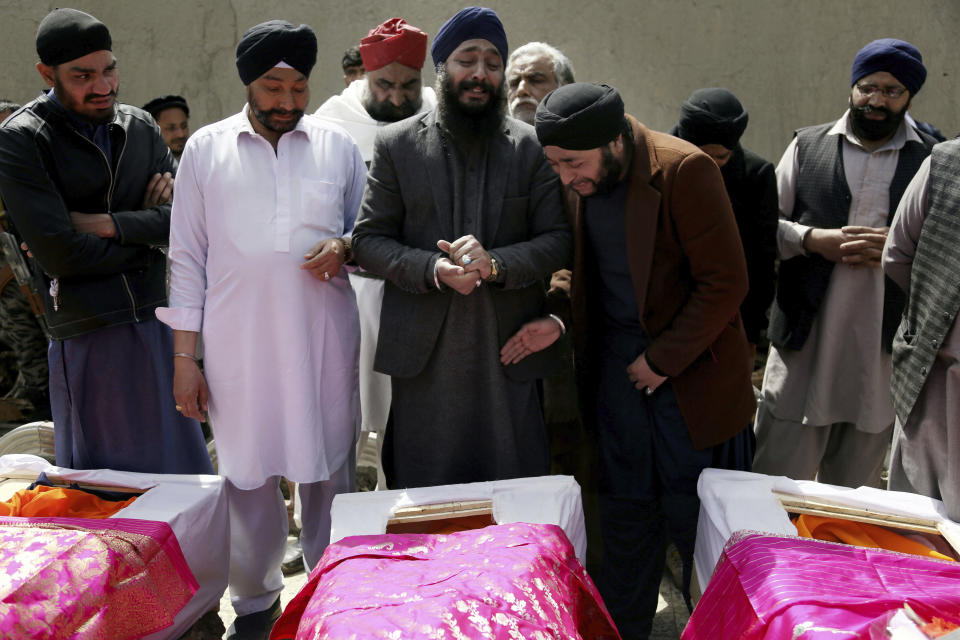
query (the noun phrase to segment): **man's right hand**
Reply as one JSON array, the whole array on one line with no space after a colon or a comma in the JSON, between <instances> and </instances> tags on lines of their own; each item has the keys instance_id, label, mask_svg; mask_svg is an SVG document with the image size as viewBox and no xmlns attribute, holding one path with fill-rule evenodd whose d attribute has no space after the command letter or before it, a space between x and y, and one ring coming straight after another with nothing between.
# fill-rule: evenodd
<instances>
[{"instance_id":1,"label":"man's right hand","mask_svg":"<svg viewBox=\"0 0 960 640\"><path fill-rule=\"evenodd\" d=\"M174 178L170 172L166 172L162 174L156 172L149 181L144 194L142 208L146 209L166 204L172 201L174 182Z\"/></svg>"},{"instance_id":2,"label":"man's right hand","mask_svg":"<svg viewBox=\"0 0 960 640\"><path fill-rule=\"evenodd\" d=\"M198 363L188 358L174 357L174 375L173 390L178 411L185 416L201 422L205 421L208 408L208 399L209 395L208 388L203 375L200 370Z\"/></svg>"},{"instance_id":3,"label":"man's right hand","mask_svg":"<svg viewBox=\"0 0 960 640\"><path fill-rule=\"evenodd\" d=\"M442 257L438 259L436 264L438 281L462 295L468 295L479 286L481 279L478 271L473 271L467 272L461 267L452 263L447 257Z\"/></svg>"},{"instance_id":4,"label":"man's right hand","mask_svg":"<svg viewBox=\"0 0 960 640\"><path fill-rule=\"evenodd\" d=\"M888 228L876 228L860 226L846 226L839 229L828 229L812 228L804 240L804 249L809 253L816 253L833 262L851 265L879 266L880 259Z\"/></svg>"}]
</instances>

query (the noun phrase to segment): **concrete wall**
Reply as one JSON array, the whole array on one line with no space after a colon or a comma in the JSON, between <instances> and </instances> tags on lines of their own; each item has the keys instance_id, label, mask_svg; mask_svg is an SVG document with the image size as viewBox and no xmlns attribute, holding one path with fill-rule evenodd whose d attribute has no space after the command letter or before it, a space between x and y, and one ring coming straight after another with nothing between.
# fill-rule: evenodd
<instances>
[{"instance_id":1,"label":"concrete wall","mask_svg":"<svg viewBox=\"0 0 960 640\"><path fill-rule=\"evenodd\" d=\"M531 40L546 40L563 50L573 61L578 80L606 82L620 89L629 111L654 129L667 129L675 122L681 101L699 86L726 86L740 97L752 117L743 143L776 163L794 128L837 118L846 106L851 58L864 43L879 37L898 37L914 43L922 52L929 72L926 85L913 102L912 113L919 119L932 122L950 136L960 132L960 86L954 80L960 73L960 57L954 48L960 20L960 0L554 0L488 0L504 21L512 48ZM340 60L343 50L363 37L368 29L390 16L399 15L433 35L442 23L465 3L442 0L273 0L224 0L147 2L143 0L79 0L70 4L96 15L110 26L121 71L121 99L137 105L166 92L183 94L191 104L194 128L240 110L245 97L234 66L235 42L245 29L265 19L280 18L312 25L320 42L319 60L312 79L312 108L342 88ZM61 1L0 0L0 41L3 45L0 96L27 102L43 87L35 68L35 30L44 15ZM433 72L427 71L424 81L433 82Z\"/></svg>"}]
</instances>

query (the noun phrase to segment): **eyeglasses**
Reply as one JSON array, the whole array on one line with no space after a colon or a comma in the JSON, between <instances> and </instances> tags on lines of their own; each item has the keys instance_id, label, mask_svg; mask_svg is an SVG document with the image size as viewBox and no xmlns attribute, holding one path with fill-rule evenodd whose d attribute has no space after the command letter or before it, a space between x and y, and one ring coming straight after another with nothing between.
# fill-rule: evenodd
<instances>
[{"instance_id":1,"label":"eyeglasses","mask_svg":"<svg viewBox=\"0 0 960 640\"><path fill-rule=\"evenodd\" d=\"M879 92L883 97L891 99L896 99L902 96L907 90L905 87L897 87L891 86L882 88L873 84L857 84L855 86L858 92L863 96L868 98Z\"/></svg>"}]
</instances>

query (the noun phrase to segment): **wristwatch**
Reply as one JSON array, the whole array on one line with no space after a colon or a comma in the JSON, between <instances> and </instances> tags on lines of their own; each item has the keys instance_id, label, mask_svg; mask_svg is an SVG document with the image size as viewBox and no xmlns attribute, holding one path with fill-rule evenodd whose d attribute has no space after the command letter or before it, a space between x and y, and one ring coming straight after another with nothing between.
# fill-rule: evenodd
<instances>
[{"instance_id":1,"label":"wristwatch","mask_svg":"<svg viewBox=\"0 0 960 640\"><path fill-rule=\"evenodd\" d=\"M491 255L489 259L491 268L491 272L485 279L486 282L496 282L499 276L500 272L500 267L499 263L496 258Z\"/></svg>"}]
</instances>

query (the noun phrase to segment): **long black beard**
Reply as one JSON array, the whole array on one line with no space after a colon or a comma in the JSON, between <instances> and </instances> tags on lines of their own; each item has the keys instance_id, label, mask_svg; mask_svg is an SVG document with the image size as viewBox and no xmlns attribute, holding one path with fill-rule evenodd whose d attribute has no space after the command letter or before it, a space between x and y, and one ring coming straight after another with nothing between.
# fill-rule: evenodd
<instances>
[{"instance_id":1,"label":"long black beard","mask_svg":"<svg viewBox=\"0 0 960 640\"><path fill-rule=\"evenodd\" d=\"M483 106L475 109L466 107L459 102L459 89L472 87L475 83L471 81L463 81L455 88L445 69L440 68L437 78L437 98L440 119L455 137L472 141L476 141L488 136L501 128L505 119L506 107L506 95L503 90L503 84L495 88L485 81L483 85L490 93L490 100Z\"/></svg>"},{"instance_id":2,"label":"long black beard","mask_svg":"<svg viewBox=\"0 0 960 640\"><path fill-rule=\"evenodd\" d=\"M891 137L900 126L910 105L906 104L901 111L897 112L884 107L873 107L866 105L859 107L854 106L852 98L849 105L850 113L850 120L853 131L860 139L871 141L879 141ZM866 114L871 112L880 112L885 113L887 117L883 120L874 120L866 118Z\"/></svg>"}]
</instances>

